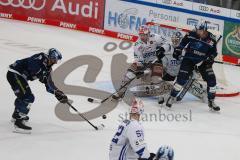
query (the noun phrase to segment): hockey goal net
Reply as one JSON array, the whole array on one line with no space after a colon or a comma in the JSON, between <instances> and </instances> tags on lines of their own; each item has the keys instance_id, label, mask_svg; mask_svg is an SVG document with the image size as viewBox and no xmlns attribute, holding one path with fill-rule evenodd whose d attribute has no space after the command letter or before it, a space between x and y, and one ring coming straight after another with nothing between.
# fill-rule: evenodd
<instances>
[{"instance_id":1,"label":"hockey goal net","mask_svg":"<svg viewBox=\"0 0 240 160\"><path fill-rule=\"evenodd\" d=\"M147 24L154 33L162 35L165 37L170 41L170 38L173 33L177 31L176 30L181 32L184 35L195 28L194 26L182 25L178 23L168 22L163 22L159 23L153 22L147 22ZM217 81L217 92L216 96L221 97L229 97L236 96L239 94L239 90L230 84L227 80L225 76L224 69L224 64L214 63L213 68L216 75ZM221 33L217 31L212 30L208 30L216 36L216 40L217 38L218 40L221 35ZM222 55L219 53L215 60L221 62L222 62ZM219 52L221 49L222 40L220 40L217 47Z\"/></svg>"}]
</instances>

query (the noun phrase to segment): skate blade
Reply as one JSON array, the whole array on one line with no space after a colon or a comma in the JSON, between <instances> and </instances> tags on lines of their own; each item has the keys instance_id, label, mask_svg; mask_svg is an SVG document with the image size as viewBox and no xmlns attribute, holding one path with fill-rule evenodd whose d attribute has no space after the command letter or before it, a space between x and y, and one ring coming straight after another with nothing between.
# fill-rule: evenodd
<instances>
[{"instance_id":1,"label":"skate blade","mask_svg":"<svg viewBox=\"0 0 240 160\"><path fill-rule=\"evenodd\" d=\"M220 114L220 111L222 110L214 110L213 108L209 108L209 110L211 113Z\"/></svg>"},{"instance_id":2,"label":"skate blade","mask_svg":"<svg viewBox=\"0 0 240 160\"><path fill-rule=\"evenodd\" d=\"M13 133L27 134L31 134L31 130L26 130L16 127L14 127Z\"/></svg>"}]
</instances>

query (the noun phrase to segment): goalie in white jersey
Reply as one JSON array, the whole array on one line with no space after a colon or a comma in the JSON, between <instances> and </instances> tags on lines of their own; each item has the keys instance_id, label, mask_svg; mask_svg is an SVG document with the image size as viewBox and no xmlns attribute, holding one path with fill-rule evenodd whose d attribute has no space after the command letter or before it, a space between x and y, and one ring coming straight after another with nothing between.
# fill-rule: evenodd
<instances>
[{"instance_id":1,"label":"goalie in white jersey","mask_svg":"<svg viewBox=\"0 0 240 160\"><path fill-rule=\"evenodd\" d=\"M139 99L135 99L134 97L130 110L130 119L126 119L120 124L116 133L112 139L110 146L109 159L110 160L164 160L173 160L174 154L174 152L172 148L168 146L161 146L157 153L158 154L152 153L150 153L147 147L144 137L144 130L142 124L139 122L141 114L143 113L143 104L141 100Z\"/></svg>"},{"instance_id":2,"label":"goalie in white jersey","mask_svg":"<svg viewBox=\"0 0 240 160\"><path fill-rule=\"evenodd\" d=\"M127 71L122 81L121 87L122 86L128 82L132 79L133 79L137 76L140 77L147 73L149 73L149 69L146 69L146 64L147 64L157 59L156 55L159 47L160 48L165 42L166 44L166 39L159 35L151 33L149 28L147 25L143 25L139 27L138 33L139 37L134 46L134 61ZM113 94L113 98L117 100L123 97L127 89L128 85L127 85L114 95ZM151 66L151 69L155 67ZM142 71L145 70L145 72Z\"/></svg>"}]
</instances>

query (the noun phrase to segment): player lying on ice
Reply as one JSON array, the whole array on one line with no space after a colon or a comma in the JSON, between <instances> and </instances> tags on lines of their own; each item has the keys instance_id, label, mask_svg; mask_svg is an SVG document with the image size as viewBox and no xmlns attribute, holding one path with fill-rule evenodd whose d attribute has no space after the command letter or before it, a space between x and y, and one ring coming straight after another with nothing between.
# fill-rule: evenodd
<instances>
[{"instance_id":1,"label":"player lying on ice","mask_svg":"<svg viewBox=\"0 0 240 160\"><path fill-rule=\"evenodd\" d=\"M144 110L143 107L144 107L142 101L139 99L135 99L134 97L132 104L130 108L130 118L123 121L119 126L117 131L112 140L110 145L109 160L173 160L174 156L174 152L172 148L168 146L161 146L157 153L150 153L145 142L144 135L144 130L142 124L139 122Z\"/></svg>"},{"instance_id":2,"label":"player lying on ice","mask_svg":"<svg viewBox=\"0 0 240 160\"><path fill-rule=\"evenodd\" d=\"M24 123L29 120L28 113L29 113L31 104L34 102L34 96L29 86L28 81L32 81L38 79L40 82L45 84L47 92L54 94L57 99L62 103L67 103L68 99L66 95L55 86L52 80L51 76L52 66L62 59L62 54L56 49L53 48L49 49L47 54L43 53L39 53L32 56L24 59L18 60L14 63L10 65L7 74L7 79L13 91L17 98L16 98L14 103L15 107L14 111L12 115L12 122L14 122L15 132L24 133L29 133L33 129Z\"/></svg>"}]
</instances>

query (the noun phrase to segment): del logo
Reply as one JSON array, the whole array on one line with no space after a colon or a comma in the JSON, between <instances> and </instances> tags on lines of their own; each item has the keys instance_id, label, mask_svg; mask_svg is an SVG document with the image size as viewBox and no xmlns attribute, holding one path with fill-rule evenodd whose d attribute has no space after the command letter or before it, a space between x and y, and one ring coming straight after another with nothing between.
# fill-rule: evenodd
<instances>
[{"instance_id":1,"label":"del logo","mask_svg":"<svg viewBox=\"0 0 240 160\"><path fill-rule=\"evenodd\" d=\"M121 13L109 11L108 18L108 24L109 26L114 25L115 27L119 26L120 28L125 29L129 28L131 30L137 30L141 25L146 24L147 20L146 18L138 17L136 16L138 11L136 8L133 8L125 10Z\"/></svg>"},{"instance_id":2,"label":"del logo","mask_svg":"<svg viewBox=\"0 0 240 160\"><path fill-rule=\"evenodd\" d=\"M228 49L228 50L237 55L240 56L240 25L238 26L236 26L232 32L231 32L226 36L225 43Z\"/></svg>"},{"instance_id":3,"label":"del logo","mask_svg":"<svg viewBox=\"0 0 240 160\"><path fill-rule=\"evenodd\" d=\"M196 26L197 26L199 21L197 19L189 18L187 20L187 25Z\"/></svg>"}]
</instances>

